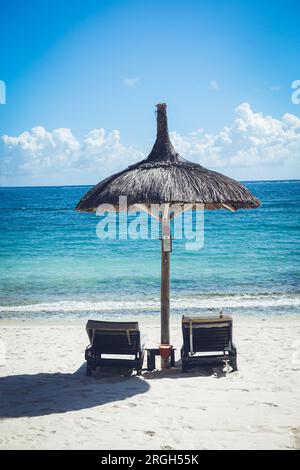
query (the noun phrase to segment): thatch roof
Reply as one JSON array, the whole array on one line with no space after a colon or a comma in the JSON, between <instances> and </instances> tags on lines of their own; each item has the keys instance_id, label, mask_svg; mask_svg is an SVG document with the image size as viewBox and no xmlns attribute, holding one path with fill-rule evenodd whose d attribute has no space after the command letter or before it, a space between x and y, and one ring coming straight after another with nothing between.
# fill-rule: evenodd
<instances>
[{"instance_id":1,"label":"thatch roof","mask_svg":"<svg viewBox=\"0 0 300 470\"><path fill-rule=\"evenodd\" d=\"M238 182L217 172L211 171L198 164L188 161L177 154L169 138L166 111L166 104L157 104L157 138L152 150L147 158L107 178L99 183L88 192L84 196L78 204L75 210L90 212L96 211L100 204L111 204L118 208L119 196L127 196L127 205L138 204L160 204L164 203L197 204L204 204L206 209L231 208L235 210L241 208L255 208L260 206L260 202L243 186Z\"/></svg>"}]
</instances>

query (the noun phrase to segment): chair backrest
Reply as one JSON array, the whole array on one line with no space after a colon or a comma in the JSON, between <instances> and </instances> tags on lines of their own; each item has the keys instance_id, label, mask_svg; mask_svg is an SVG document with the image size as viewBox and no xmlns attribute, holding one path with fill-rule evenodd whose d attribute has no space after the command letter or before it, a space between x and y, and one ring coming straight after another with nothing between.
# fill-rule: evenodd
<instances>
[{"instance_id":1,"label":"chair backrest","mask_svg":"<svg viewBox=\"0 0 300 470\"><path fill-rule=\"evenodd\" d=\"M136 354L140 347L140 334L138 322L117 322L95 321L89 320L86 325L86 329L92 346L95 351L100 354Z\"/></svg>"},{"instance_id":2,"label":"chair backrest","mask_svg":"<svg viewBox=\"0 0 300 470\"><path fill-rule=\"evenodd\" d=\"M225 348L230 347L232 340L232 318L230 315L222 316L210 316L190 315L182 317L183 346L185 353L207 352L218 351L224 351Z\"/></svg>"}]
</instances>

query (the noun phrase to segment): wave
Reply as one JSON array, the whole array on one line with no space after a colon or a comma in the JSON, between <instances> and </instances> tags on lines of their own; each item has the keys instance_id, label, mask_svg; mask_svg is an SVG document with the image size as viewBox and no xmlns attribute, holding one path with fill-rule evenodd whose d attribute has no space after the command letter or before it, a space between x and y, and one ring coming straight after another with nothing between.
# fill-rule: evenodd
<instances>
[{"instance_id":1,"label":"wave","mask_svg":"<svg viewBox=\"0 0 300 470\"><path fill-rule=\"evenodd\" d=\"M160 299L149 300L145 299L133 301L122 300L78 301L68 300L21 305L0 306L0 313L11 313L15 312L24 313L41 313L45 312L54 313L65 313L109 311L130 311L134 310L151 311L160 309ZM212 298L208 296L179 298L172 298L171 305L172 310L201 309L220 309L238 308L242 309L255 308L269 308L288 307L295 308L300 307L300 296L285 296L247 295L239 295L221 296Z\"/></svg>"}]
</instances>

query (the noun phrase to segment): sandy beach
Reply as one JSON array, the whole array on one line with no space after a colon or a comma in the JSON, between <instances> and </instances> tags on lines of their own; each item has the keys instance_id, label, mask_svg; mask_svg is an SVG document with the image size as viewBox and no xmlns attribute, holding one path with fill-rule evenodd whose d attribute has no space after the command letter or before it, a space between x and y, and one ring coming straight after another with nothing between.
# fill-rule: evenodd
<instances>
[{"instance_id":1,"label":"sandy beach","mask_svg":"<svg viewBox=\"0 0 300 470\"><path fill-rule=\"evenodd\" d=\"M142 376L122 377L107 371L90 378L85 376L84 349L88 342L85 330L85 320L63 321L1 321L1 339L6 349L6 359L1 364L0 449L7 449L300 449L300 354L299 350L300 318L289 318L235 317L234 322L234 336L238 351L239 372L229 373L218 370L181 372L180 366L164 373L158 370L150 373L145 371ZM159 318L144 319L140 319L140 329L148 335L148 345L157 345L159 338ZM181 345L180 317L176 315L171 324L172 342L179 350Z\"/></svg>"}]
</instances>

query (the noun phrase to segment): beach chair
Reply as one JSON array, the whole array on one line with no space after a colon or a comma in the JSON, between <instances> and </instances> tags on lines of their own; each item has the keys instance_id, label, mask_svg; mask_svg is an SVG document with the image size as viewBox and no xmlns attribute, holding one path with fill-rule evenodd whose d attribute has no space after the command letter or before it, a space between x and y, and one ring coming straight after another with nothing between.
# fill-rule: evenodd
<instances>
[{"instance_id":1,"label":"beach chair","mask_svg":"<svg viewBox=\"0 0 300 470\"><path fill-rule=\"evenodd\" d=\"M91 344L86 349L85 354L85 358L87 362L86 375L90 376L96 367L122 367L125 369L132 369L136 370L138 375L141 374L144 356L144 345L141 344L140 332L138 322L119 322L99 321L87 320L86 330Z\"/></svg>"},{"instance_id":2,"label":"beach chair","mask_svg":"<svg viewBox=\"0 0 300 470\"><path fill-rule=\"evenodd\" d=\"M237 370L237 351L232 340L232 316L220 314L218 315L184 315L182 318L182 323L183 345L181 351L182 369L185 373L190 367L197 366L203 366L220 365L228 362L231 366L234 372Z\"/></svg>"}]
</instances>

